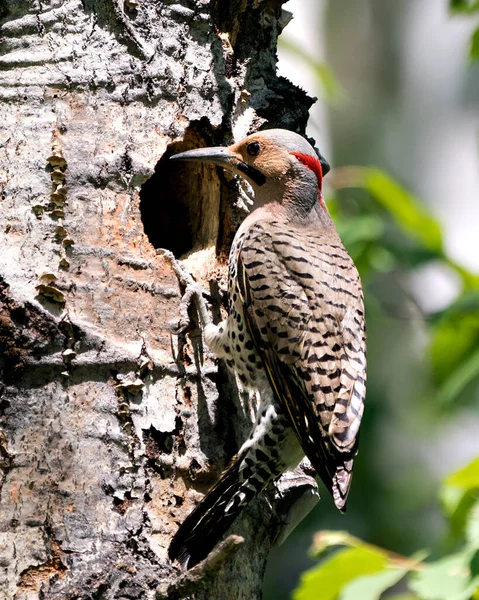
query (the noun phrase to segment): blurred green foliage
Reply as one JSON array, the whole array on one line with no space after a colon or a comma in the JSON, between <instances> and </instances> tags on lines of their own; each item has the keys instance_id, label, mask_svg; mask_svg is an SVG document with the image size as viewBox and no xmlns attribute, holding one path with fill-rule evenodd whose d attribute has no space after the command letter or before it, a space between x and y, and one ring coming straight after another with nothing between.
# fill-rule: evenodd
<instances>
[{"instance_id":1,"label":"blurred green foliage","mask_svg":"<svg viewBox=\"0 0 479 600\"><path fill-rule=\"evenodd\" d=\"M344 100L345 96L344 90L342 89L330 67L325 62L319 62L310 54L308 50L287 38L282 37L280 43L282 48L287 51L290 55L295 57L299 62L309 67L321 88L322 96L325 100L331 104L337 104Z\"/></svg>"},{"instance_id":2,"label":"blurred green foliage","mask_svg":"<svg viewBox=\"0 0 479 600\"><path fill-rule=\"evenodd\" d=\"M333 185L336 192L349 188L362 188L369 196L370 202L361 202L361 206L353 210L336 196L327 201L344 243L359 269L366 283L375 273L393 271L399 267L415 269L433 262L440 263L456 272L462 283L462 293L448 308L429 316L428 323L430 338L429 353L434 381L438 386L436 400L440 405L459 406L469 400L463 393L467 387L479 381L479 276L470 272L448 257L444 249L440 225L419 200L388 175L376 168L362 167L342 167L333 171Z\"/></svg>"},{"instance_id":3,"label":"blurred green foliage","mask_svg":"<svg viewBox=\"0 0 479 600\"><path fill-rule=\"evenodd\" d=\"M479 12L479 1L475 0L450 0L450 7L453 12L470 13Z\"/></svg>"},{"instance_id":4,"label":"blurred green foliage","mask_svg":"<svg viewBox=\"0 0 479 600\"><path fill-rule=\"evenodd\" d=\"M475 0L450 0L450 8L453 13L474 15L475 13L479 13L479 1ZM472 37L470 49L470 59L474 61L479 59L479 28L477 28Z\"/></svg>"},{"instance_id":5,"label":"blurred green foliage","mask_svg":"<svg viewBox=\"0 0 479 600\"><path fill-rule=\"evenodd\" d=\"M470 55L472 60L478 60L479 58L479 27L474 33L472 37L471 42Z\"/></svg>"},{"instance_id":6,"label":"blurred green foliage","mask_svg":"<svg viewBox=\"0 0 479 600\"><path fill-rule=\"evenodd\" d=\"M328 554L323 561L303 574L301 581L293 596L294 600L379 600L382 593L399 584L402 589L408 589L408 594L389 596L390 600L467 600L479 598L479 457L464 468L447 477L442 484L440 495L444 510L449 521L451 533L455 541L452 551L437 560L427 562L424 553L409 557L401 556L379 547L364 542L346 532L338 531L322 531L315 535L312 551L315 558Z\"/></svg>"}]
</instances>

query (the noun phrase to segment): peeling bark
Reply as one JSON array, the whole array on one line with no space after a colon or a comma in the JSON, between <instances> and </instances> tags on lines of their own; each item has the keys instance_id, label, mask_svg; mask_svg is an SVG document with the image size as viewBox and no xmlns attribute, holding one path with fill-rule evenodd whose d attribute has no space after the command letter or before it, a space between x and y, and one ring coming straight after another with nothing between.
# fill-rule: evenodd
<instances>
[{"instance_id":1,"label":"peeling bark","mask_svg":"<svg viewBox=\"0 0 479 600\"><path fill-rule=\"evenodd\" d=\"M158 587L170 585L178 574L166 559L166 548L178 524L217 477L244 437L250 418L230 376L202 344L199 328L190 328L187 336L172 337L168 326L177 313L182 292L168 262L156 254L155 247L166 247L185 258L184 264L211 292L213 309L219 318L228 248L241 217L236 181L203 166L170 168L166 158L174 152L200 145L229 143L263 124L303 131L311 99L275 74L275 48L282 21L281 0L185 0L177 3L142 0L53 0L49 1L1 0L0 119L0 599L154 598ZM260 598L263 570L275 528L269 501L261 497L247 510L233 529L246 540L218 569L217 576L204 579L188 594L197 598Z\"/></svg>"}]
</instances>

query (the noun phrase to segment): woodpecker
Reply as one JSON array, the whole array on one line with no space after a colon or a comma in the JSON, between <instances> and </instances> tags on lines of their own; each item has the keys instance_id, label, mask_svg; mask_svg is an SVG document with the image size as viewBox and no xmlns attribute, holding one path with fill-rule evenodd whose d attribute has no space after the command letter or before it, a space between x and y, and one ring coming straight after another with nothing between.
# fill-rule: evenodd
<instances>
[{"instance_id":1,"label":"woodpecker","mask_svg":"<svg viewBox=\"0 0 479 600\"><path fill-rule=\"evenodd\" d=\"M205 344L235 372L240 388L258 393L260 401L256 422L250 435L219 480L181 525L169 548L170 560L177 559L188 569L202 560L221 539L246 504L286 470L297 466L304 455L308 457L340 511L345 511L364 404L366 373L366 345L362 286L355 266L340 240L322 196L322 178L331 169L325 159L300 135L286 130L274 129L255 133L228 147L194 149L170 157L179 161L200 161L220 166L246 179L254 191L254 206L235 234L229 258L227 319L218 324L204 323Z\"/></svg>"}]
</instances>

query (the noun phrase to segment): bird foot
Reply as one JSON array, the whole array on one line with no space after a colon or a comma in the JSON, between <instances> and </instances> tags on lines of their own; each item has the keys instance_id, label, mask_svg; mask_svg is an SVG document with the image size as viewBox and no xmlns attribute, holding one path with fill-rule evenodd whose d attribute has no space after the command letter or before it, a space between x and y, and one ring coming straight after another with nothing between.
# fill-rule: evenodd
<instances>
[{"instance_id":1,"label":"bird foot","mask_svg":"<svg viewBox=\"0 0 479 600\"><path fill-rule=\"evenodd\" d=\"M273 546L280 546L289 535L314 507L320 499L317 483L314 477L315 472L306 456L301 463L292 471L286 471L274 484L274 502L272 506L274 512L275 530L272 541Z\"/></svg>"},{"instance_id":2,"label":"bird foot","mask_svg":"<svg viewBox=\"0 0 479 600\"><path fill-rule=\"evenodd\" d=\"M157 249L157 255L161 255L170 263L175 274L178 280L185 290L180 303L179 310L179 320L174 324L170 324L169 328L173 334L178 335L185 332L191 324L191 320L189 314L189 308L194 300L200 317L203 328L211 322L211 318L208 311L202 288L194 279L192 275L185 269L171 251L164 249Z\"/></svg>"}]
</instances>

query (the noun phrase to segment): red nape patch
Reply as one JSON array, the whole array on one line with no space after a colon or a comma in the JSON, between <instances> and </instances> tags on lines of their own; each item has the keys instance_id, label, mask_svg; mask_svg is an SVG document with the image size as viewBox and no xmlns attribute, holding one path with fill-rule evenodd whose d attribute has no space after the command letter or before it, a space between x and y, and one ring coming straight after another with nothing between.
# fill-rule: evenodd
<instances>
[{"instance_id":1,"label":"red nape patch","mask_svg":"<svg viewBox=\"0 0 479 600\"><path fill-rule=\"evenodd\" d=\"M310 155L297 152L291 152L290 154L296 157L298 160L312 171L314 172L318 180L318 190L319 200L322 207L325 208L325 205L322 196L322 168L319 159L315 157Z\"/></svg>"}]
</instances>

